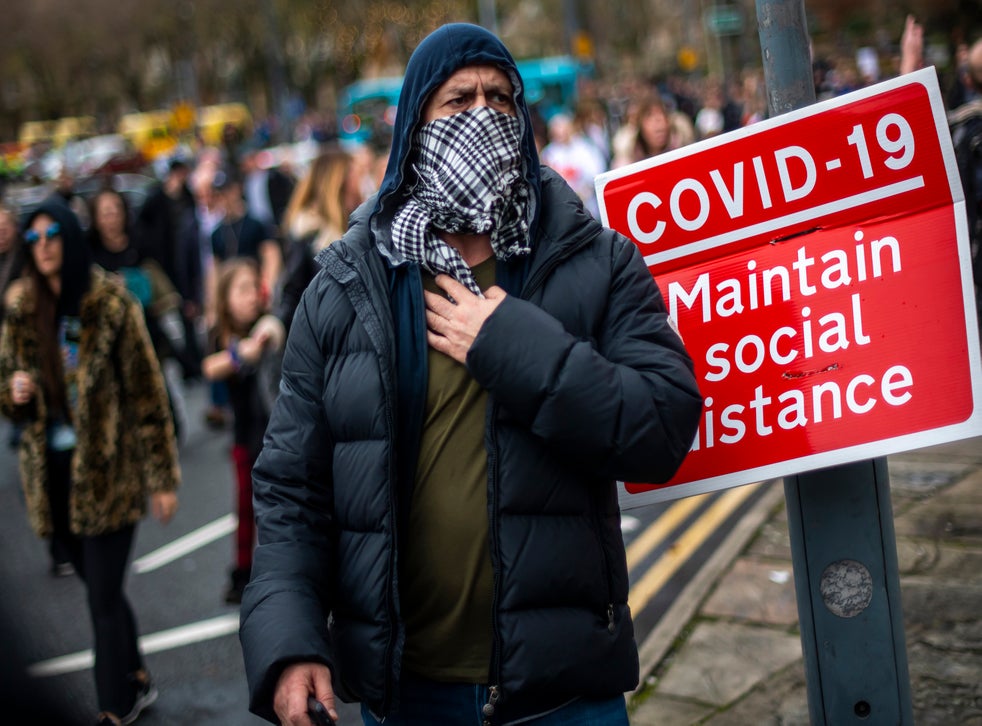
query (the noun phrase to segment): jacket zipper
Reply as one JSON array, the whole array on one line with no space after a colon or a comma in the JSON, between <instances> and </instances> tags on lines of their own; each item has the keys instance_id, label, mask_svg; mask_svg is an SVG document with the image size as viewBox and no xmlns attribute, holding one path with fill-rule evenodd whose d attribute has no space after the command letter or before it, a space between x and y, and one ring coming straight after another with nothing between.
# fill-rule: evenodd
<instances>
[{"instance_id":1,"label":"jacket zipper","mask_svg":"<svg viewBox=\"0 0 982 726\"><path fill-rule=\"evenodd\" d=\"M500 697L500 687L492 685L489 688L488 700L482 708L482 715L483 717L482 726L491 726L491 720L495 713L497 704Z\"/></svg>"},{"instance_id":2,"label":"jacket zipper","mask_svg":"<svg viewBox=\"0 0 982 726\"><path fill-rule=\"evenodd\" d=\"M399 637L400 624L396 612L396 605L398 581L398 503L396 492L398 483L390 478L388 495L392 532L392 542L389 558L389 566L394 574L386 593L386 603L392 635L388 638L384 655L384 683L380 713L387 714L391 707L397 682L393 672L394 651ZM395 432L396 426L393 406L398 397L394 385L390 385L385 407L386 423L389 432ZM370 274L356 277L363 286L366 297L364 301L368 307L368 315L377 318L374 307L371 303L372 292L365 278L371 278ZM357 317L365 315L363 308L352 301ZM391 471L398 472L397 463L393 454L390 464ZM333 277L347 290L348 285L332 273ZM389 365L393 373L390 381L394 378L396 365ZM385 720L385 716L376 716L372 713L380 723ZM352 268L357 267L344 261L346 267ZM394 448L395 438L393 435L390 440Z\"/></svg>"},{"instance_id":3,"label":"jacket zipper","mask_svg":"<svg viewBox=\"0 0 982 726\"><path fill-rule=\"evenodd\" d=\"M489 404L487 425L488 447L488 488L489 550L492 566L492 611L491 615L492 635L491 657L489 667L489 699L482 709L485 726L489 725L501 695L499 685L492 685L500 682L500 646L501 635L499 631L497 612L499 599L500 559L497 520L497 440L495 423L497 412L497 405L492 398Z\"/></svg>"},{"instance_id":4,"label":"jacket zipper","mask_svg":"<svg viewBox=\"0 0 982 726\"><path fill-rule=\"evenodd\" d=\"M613 634L616 628L614 622L614 604L612 601L612 595L613 587L611 582L610 569L610 565L608 561L608 554L604 544L602 533L603 531L603 524L601 516L598 512L600 511L599 502L594 502L594 518L595 534L601 557L601 563L606 590L606 596L607 606L606 610L607 620L607 629L609 633Z\"/></svg>"},{"instance_id":5,"label":"jacket zipper","mask_svg":"<svg viewBox=\"0 0 982 726\"><path fill-rule=\"evenodd\" d=\"M497 462L497 441L495 424L497 409L497 405L492 401L489 406L487 427L488 433L488 498L489 542L493 576L492 603L492 647L489 674L488 699L482 708L483 726L491 726L501 696L500 681L500 633L498 629L497 606L499 595L499 549L496 510ZM544 261L543 265L536 269L524 287L520 297L527 300L541 283L555 268L558 264L587 243L573 246ZM609 623L608 629L612 632L613 614L613 604L608 607ZM607 578L608 593L610 593L609 574Z\"/></svg>"},{"instance_id":6,"label":"jacket zipper","mask_svg":"<svg viewBox=\"0 0 982 726\"><path fill-rule=\"evenodd\" d=\"M398 581L395 567L398 567L398 530L398 503L395 491L397 484L390 478L389 487L389 508L392 531L392 541L389 559L389 566L394 574L387 589L387 607L392 633L387 642L384 661L385 687L383 694L381 710L382 714L387 714L391 708L394 690L398 684L393 672L393 663L395 646L398 639L400 626L395 611L395 591ZM395 428L394 418L392 410L391 397L386 406L386 417L389 430L394 432ZM390 445L394 446L394 437ZM390 466L396 470L393 462ZM381 722L385 718L376 718Z\"/></svg>"}]
</instances>

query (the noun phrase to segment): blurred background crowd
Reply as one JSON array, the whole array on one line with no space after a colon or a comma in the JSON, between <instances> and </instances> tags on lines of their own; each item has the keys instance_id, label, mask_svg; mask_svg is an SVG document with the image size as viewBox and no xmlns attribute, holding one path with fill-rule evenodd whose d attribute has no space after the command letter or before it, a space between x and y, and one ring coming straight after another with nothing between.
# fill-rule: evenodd
<instances>
[{"instance_id":1,"label":"blurred background crowd","mask_svg":"<svg viewBox=\"0 0 982 726\"><path fill-rule=\"evenodd\" d=\"M0 183L53 182L65 168L85 195L98 185L85 177L136 172L159 178L176 152L189 157L211 146L233 155L245 144L268 149L263 166L284 166L295 176L302 174L320 144L334 140L370 142L376 153L384 151L403 65L420 38L440 23L460 20L478 22L495 30L519 59L528 61L523 72L546 123L559 110L577 117L611 162L615 153L597 133L597 126L610 138L632 117L648 91L656 87L671 111L681 111L693 125L703 107L699 136L730 129L766 114L754 0L630 0L607 5L575 0L422 0L411 5L384 0L326 2L315 0L191 0L121 3L104 0L12 0L3 10L5 40L0 50ZM924 29L924 61L938 69L950 89L965 66L965 49L982 31L982 6L975 0L804 0L819 95L839 94L897 73L905 15L913 14ZM141 180L116 181L128 189Z\"/></svg>"},{"instance_id":2,"label":"blurred background crowd","mask_svg":"<svg viewBox=\"0 0 982 726\"><path fill-rule=\"evenodd\" d=\"M764 119L768 114L753 1L637 0L606 6L576 0L490 1L423 0L412 7L383 0L326 3L309 0L191 0L118 4L103 0L16 0L4 9L7 42L0 47L0 194L0 286L4 287L19 274L17 226L47 198L68 202L89 237L97 263L125 277L146 308L148 324L167 379L179 433L183 383L198 380L217 320L218 263L233 257L252 257L259 265L263 306L289 325L290 309L313 270L313 253L343 234L348 214L374 192L384 172L404 64L419 38L443 21L477 21L495 30L518 57L543 162L560 172L596 215L595 175ZM952 110L978 96L967 77L969 45L982 33L982 8L976 0L863 0L859 2L805 0L817 98L830 98L911 69L903 62L935 66ZM216 385L207 422L220 427L230 418L227 399ZM902 46L912 39L909 10L917 13L915 48ZM132 271L152 266L151 285Z\"/></svg>"},{"instance_id":3,"label":"blurred background crowd","mask_svg":"<svg viewBox=\"0 0 982 726\"><path fill-rule=\"evenodd\" d=\"M190 0L117 4L106 0L15 0L4 8L6 41L0 48L0 259L0 286L4 287L19 274L17 226L47 198L68 202L87 233L96 262L124 277L146 307L148 323L168 381L179 432L182 384L199 378L217 320L218 263L233 257L252 257L259 265L263 305L289 325L290 309L313 269L313 253L343 234L348 214L375 191L384 171L404 63L418 40L440 22L476 21L495 30L519 58L542 160L564 176L596 215L595 175L764 119L768 114L753 0L634 0L608 6L576 0L422 0L412 6L383 0L326 3L309 0ZM967 78L970 45L982 32L982 8L976 0L805 0L817 97L826 99L899 74L905 58L936 67L950 109L962 107L979 95ZM217 386L207 421L221 427L228 417L228 403ZM916 49L902 47L911 37L910 17L916 17ZM153 265L149 281L131 271Z\"/></svg>"}]
</instances>

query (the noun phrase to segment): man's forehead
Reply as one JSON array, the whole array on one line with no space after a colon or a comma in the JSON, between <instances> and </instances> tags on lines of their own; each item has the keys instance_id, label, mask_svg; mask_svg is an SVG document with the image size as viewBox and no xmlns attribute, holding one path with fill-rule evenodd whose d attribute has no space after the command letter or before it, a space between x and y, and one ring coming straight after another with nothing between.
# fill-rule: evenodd
<instances>
[{"instance_id":1,"label":"man's forehead","mask_svg":"<svg viewBox=\"0 0 982 726\"><path fill-rule=\"evenodd\" d=\"M485 83L493 83L497 85L503 85L510 89L512 85L509 77L505 71L495 66L489 65L476 65L462 67L453 73L438 87L438 91L447 88L460 86L473 85L478 81Z\"/></svg>"}]
</instances>

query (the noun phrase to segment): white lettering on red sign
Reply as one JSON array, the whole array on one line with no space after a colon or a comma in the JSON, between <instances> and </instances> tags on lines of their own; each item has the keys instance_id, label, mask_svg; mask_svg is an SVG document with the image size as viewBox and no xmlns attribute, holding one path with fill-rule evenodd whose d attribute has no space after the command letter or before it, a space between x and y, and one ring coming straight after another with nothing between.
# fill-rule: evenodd
<instances>
[{"instance_id":1,"label":"white lettering on red sign","mask_svg":"<svg viewBox=\"0 0 982 726\"><path fill-rule=\"evenodd\" d=\"M790 268L782 265L756 272L757 263L754 259L747 263L748 274L746 280L729 278L712 285L709 272L701 274L692 288L687 291L680 282L672 281L668 285L669 313L677 322L680 302L686 309L699 308L704 323L711 322L714 313L721 317L729 317L749 309L772 305L776 299L785 303L793 296L800 298L815 295L819 285L824 289L831 290L867 281L869 268L873 278L883 277L885 260L893 273L901 272L902 267L899 243L895 237L889 236L866 245L862 242L864 235L862 231L857 231L854 238L858 243L854 250L831 250L816 258L809 255L806 246L801 246Z\"/></svg>"},{"instance_id":2,"label":"white lettering on red sign","mask_svg":"<svg viewBox=\"0 0 982 726\"><path fill-rule=\"evenodd\" d=\"M686 177L676 182L671 191L667 218L682 231L693 232L702 229L718 205L732 221L744 217L747 188L763 209L772 209L769 175L777 174L777 187L785 204L805 199L815 190L818 172L814 156L802 146L793 145L775 150L771 162L765 167L763 156L756 155L751 158L752 178L748 185L744 160L733 162L730 175L724 178L722 169L714 168L708 171L709 180ZM880 149L886 154L883 164L892 171L902 170L912 163L915 149L914 136L909 122L899 113L889 113L880 118L875 127L875 136ZM659 212L663 203L658 195L649 191L640 191L629 201L627 215L627 223L631 236L642 244L655 244L670 227L664 216L656 216L654 223L643 224L639 217L644 208ZM849 145L854 147L864 180L874 177L874 168L866 140L866 133L862 124L856 124L846 139ZM836 158L825 162L827 172L842 168L841 159Z\"/></svg>"},{"instance_id":3,"label":"white lettering on red sign","mask_svg":"<svg viewBox=\"0 0 982 726\"><path fill-rule=\"evenodd\" d=\"M980 361L963 201L935 73L929 70L896 80L601 176L597 184L604 222L634 239L661 290L670 317L691 353L705 405L697 436L670 488L681 487L676 497L982 433ZM654 494L650 486L625 485L627 494ZM670 496L641 498L641 503Z\"/></svg>"}]
</instances>

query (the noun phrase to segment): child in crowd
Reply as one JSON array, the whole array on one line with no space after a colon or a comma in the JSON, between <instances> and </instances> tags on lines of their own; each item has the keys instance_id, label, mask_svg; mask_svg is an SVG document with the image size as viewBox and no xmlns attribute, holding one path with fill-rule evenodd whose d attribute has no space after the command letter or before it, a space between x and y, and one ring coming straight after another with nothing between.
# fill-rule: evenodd
<instances>
[{"instance_id":1,"label":"child in crowd","mask_svg":"<svg viewBox=\"0 0 982 726\"><path fill-rule=\"evenodd\" d=\"M236 537L236 559L225 601L230 604L238 604L250 575L255 534L252 501L251 469L261 449L270 408L269 384L264 382L267 370L274 369L285 338L283 324L272 315L264 315L265 303L263 299L259 265L254 259L238 257L223 262L219 268L216 289L216 323L212 334L211 353L202 361L202 371L205 378L212 381L223 380L227 382L233 418L233 443L231 454L236 480L238 526Z\"/></svg>"}]
</instances>

